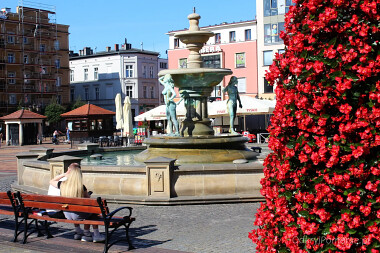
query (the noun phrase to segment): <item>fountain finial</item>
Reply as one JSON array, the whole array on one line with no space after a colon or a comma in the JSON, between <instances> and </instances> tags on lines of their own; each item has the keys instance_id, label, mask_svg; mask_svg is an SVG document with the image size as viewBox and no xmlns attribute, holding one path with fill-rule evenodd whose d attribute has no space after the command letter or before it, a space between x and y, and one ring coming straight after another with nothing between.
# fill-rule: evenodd
<instances>
[{"instance_id":1,"label":"fountain finial","mask_svg":"<svg viewBox=\"0 0 380 253\"><path fill-rule=\"evenodd\" d=\"M196 13L196 9L197 8L193 7L193 13Z\"/></svg>"},{"instance_id":2,"label":"fountain finial","mask_svg":"<svg viewBox=\"0 0 380 253\"><path fill-rule=\"evenodd\" d=\"M198 31L200 30L199 25L199 20L201 17L199 14L195 13L195 8L194 6L193 9L194 12L189 15L188 16L187 18L189 19L190 27L189 26L189 31Z\"/></svg>"}]
</instances>

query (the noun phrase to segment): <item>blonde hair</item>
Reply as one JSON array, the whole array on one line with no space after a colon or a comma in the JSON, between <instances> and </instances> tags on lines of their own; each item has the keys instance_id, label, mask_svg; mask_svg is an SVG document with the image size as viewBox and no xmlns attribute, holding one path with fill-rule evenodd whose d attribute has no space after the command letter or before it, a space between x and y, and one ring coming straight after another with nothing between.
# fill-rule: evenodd
<instances>
[{"instance_id":1,"label":"blonde hair","mask_svg":"<svg viewBox=\"0 0 380 253\"><path fill-rule=\"evenodd\" d=\"M60 188L61 196L66 197L84 197L83 183L82 174L81 170L79 166L72 166L70 165L71 170L68 174L67 176L67 180L62 182Z\"/></svg>"}]
</instances>

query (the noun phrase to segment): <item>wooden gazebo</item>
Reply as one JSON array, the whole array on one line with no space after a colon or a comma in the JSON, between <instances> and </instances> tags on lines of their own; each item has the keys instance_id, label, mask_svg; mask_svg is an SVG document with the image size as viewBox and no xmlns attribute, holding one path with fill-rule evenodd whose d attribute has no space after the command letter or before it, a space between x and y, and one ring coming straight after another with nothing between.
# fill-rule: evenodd
<instances>
[{"instance_id":1,"label":"wooden gazebo","mask_svg":"<svg viewBox=\"0 0 380 253\"><path fill-rule=\"evenodd\" d=\"M114 128L113 125L113 117L116 113L92 104L87 104L68 112L60 115L66 120L66 125L69 129L71 138L84 138L89 137L112 136Z\"/></svg>"},{"instance_id":2,"label":"wooden gazebo","mask_svg":"<svg viewBox=\"0 0 380 253\"><path fill-rule=\"evenodd\" d=\"M0 120L5 122L6 128L6 145L20 145L37 144L39 140L42 140L42 124L44 119L47 117L24 109L22 109L15 112L5 116L1 117Z\"/></svg>"}]
</instances>

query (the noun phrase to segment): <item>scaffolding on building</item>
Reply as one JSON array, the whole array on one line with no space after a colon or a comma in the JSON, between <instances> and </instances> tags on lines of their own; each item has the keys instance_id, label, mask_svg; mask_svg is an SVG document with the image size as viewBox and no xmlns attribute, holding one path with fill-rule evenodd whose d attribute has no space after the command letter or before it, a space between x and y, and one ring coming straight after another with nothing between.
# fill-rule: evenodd
<instances>
[{"instance_id":1,"label":"scaffolding on building","mask_svg":"<svg viewBox=\"0 0 380 253\"><path fill-rule=\"evenodd\" d=\"M58 52L59 48L58 31L58 27L56 21L56 10L55 6L27 1L20 0L17 9L17 13L12 13L5 9L1 10L3 15L0 21L0 109L7 112L18 105L29 107L41 108L50 101L51 97L57 94L58 90L59 58Z\"/></svg>"}]
</instances>

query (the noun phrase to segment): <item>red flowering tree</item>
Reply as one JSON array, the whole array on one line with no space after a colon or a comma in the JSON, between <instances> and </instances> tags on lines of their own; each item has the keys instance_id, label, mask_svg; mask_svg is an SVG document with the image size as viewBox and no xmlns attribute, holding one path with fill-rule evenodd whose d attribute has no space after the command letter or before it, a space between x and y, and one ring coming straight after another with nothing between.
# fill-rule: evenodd
<instances>
[{"instance_id":1,"label":"red flowering tree","mask_svg":"<svg viewBox=\"0 0 380 253\"><path fill-rule=\"evenodd\" d=\"M295 4L286 15L286 33L281 35L286 46L285 54L278 55L266 76L268 81L277 84L276 92L277 104L269 129L270 135L269 147L274 151L265 159L261 193L266 199L259 209L254 224L259 227L248 234L260 252L380 252L380 88L379 74L380 70L380 0L293 0Z\"/></svg>"}]
</instances>

